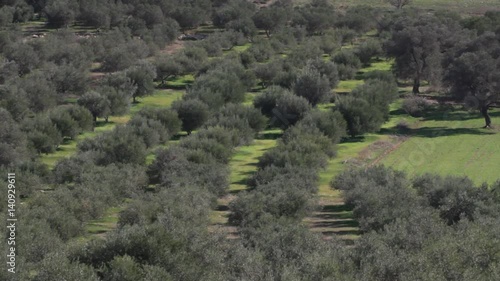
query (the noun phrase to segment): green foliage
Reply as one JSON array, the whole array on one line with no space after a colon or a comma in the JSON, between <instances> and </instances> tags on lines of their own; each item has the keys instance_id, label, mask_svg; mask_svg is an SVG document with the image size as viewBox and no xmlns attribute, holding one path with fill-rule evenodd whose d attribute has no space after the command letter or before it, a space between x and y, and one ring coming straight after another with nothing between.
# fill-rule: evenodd
<instances>
[{"instance_id":1,"label":"green foliage","mask_svg":"<svg viewBox=\"0 0 500 281\"><path fill-rule=\"evenodd\" d=\"M243 102L246 88L245 86L235 73L218 70L213 70L204 75L199 76L188 90L186 97L188 99L192 99L196 98L207 104L211 108L215 109L220 107L224 104L229 102L236 103Z\"/></svg>"},{"instance_id":2,"label":"green foliage","mask_svg":"<svg viewBox=\"0 0 500 281\"><path fill-rule=\"evenodd\" d=\"M364 42L355 50L356 54L360 60L363 65L369 65L372 58L374 57L378 57L383 54L382 50L382 46L381 43L377 40L376 39L372 39Z\"/></svg>"},{"instance_id":3,"label":"green foliage","mask_svg":"<svg viewBox=\"0 0 500 281\"><path fill-rule=\"evenodd\" d=\"M276 77L279 72L280 72L282 68L281 63L279 60L274 60L270 62L265 64L256 64L253 70L254 73L257 79L260 79L262 87L266 88Z\"/></svg>"},{"instance_id":4,"label":"green foliage","mask_svg":"<svg viewBox=\"0 0 500 281\"><path fill-rule=\"evenodd\" d=\"M75 19L78 6L78 2L71 0L72 1L52 0L47 2L43 11L47 18L49 24L55 27L60 27L67 26Z\"/></svg>"},{"instance_id":5,"label":"green foliage","mask_svg":"<svg viewBox=\"0 0 500 281\"><path fill-rule=\"evenodd\" d=\"M384 121L384 113L373 107L369 102L364 99L351 96L338 97L337 105L337 109L343 116L346 121L349 135L353 137L359 135L369 132L373 132L378 130Z\"/></svg>"},{"instance_id":6,"label":"green foliage","mask_svg":"<svg viewBox=\"0 0 500 281\"><path fill-rule=\"evenodd\" d=\"M143 61L138 64L129 68L126 72L127 77L131 80L132 84L137 87L135 91L132 96L135 103L137 97L143 97L149 95L153 93L155 87L154 82L155 77L156 79L156 71L153 65L145 61Z\"/></svg>"},{"instance_id":7,"label":"green foliage","mask_svg":"<svg viewBox=\"0 0 500 281\"><path fill-rule=\"evenodd\" d=\"M287 127L293 125L305 116L307 112L311 110L311 106L305 98L291 94L286 94L276 99L276 105L275 110L272 111L274 119L278 126L282 126Z\"/></svg>"},{"instance_id":8,"label":"green foliage","mask_svg":"<svg viewBox=\"0 0 500 281\"><path fill-rule=\"evenodd\" d=\"M255 11L255 6L251 3L241 0L230 0L232 1L227 1L224 5L215 11L212 18L213 24L218 27L225 27L232 22L237 21L240 19L247 19L253 15Z\"/></svg>"},{"instance_id":9,"label":"green foliage","mask_svg":"<svg viewBox=\"0 0 500 281\"><path fill-rule=\"evenodd\" d=\"M410 96L412 97L408 97L403 100L402 109L404 110L410 115L414 117L419 117L425 114L425 112L431 107L430 102L426 99L422 97L416 96Z\"/></svg>"},{"instance_id":10,"label":"green foliage","mask_svg":"<svg viewBox=\"0 0 500 281\"><path fill-rule=\"evenodd\" d=\"M131 127L134 131L134 133L142 139L147 148L153 147L159 144L164 144L170 137L166 129L161 122L157 121L157 120L145 118L141 116L136 116L126 124Z\"/></svg>"},{"instance_id":11,"label":"green foliage","mask_svg":"<svg viewBox=\"0 0 500 281\"><path fill-rule=\"evenodd\" d=\"M8 111L0 107L0 119L3 120L0 125L0 166L5 166L18 164L27 158L26 143L27 143L26 136L21 130Z\"/></svg>"},{"instance_id":12,"label":"green foliage","mask_svg":"<svg viewBox=\"0 0 500 281\"><path fill-rule=\"evenodd\" d=\"M23 131L25 131L27 135L28 141L28 145L38 153L51 153L55 151L55 150L62 141L62 137L59 131L54 123L50 119L47 115L38 115L35 119L25 119L23 123Z\"/></svg>"},{"instance_id":13,"label":"green foliage","mask_svg":"<svg viewBox=\"0 0 500 281\"><path fill-rule=\"evenodd\" d=\"M438 210L442 219L448 224L453 224L463 219L472 220L478 220L492 213L498 212L498 208L493 206L496 204L486 186L475 187L472 181L468 178L450 177L443 178L435 175L425 174L414 179L413 186L417 191L417 193L425 199L428 205Z\"/></svg>"},{"instance_id":14,"label":"green foliage","mask_svg":"<svg viewBox=\"0 0 500 281\"><path fill-rule=\"evenodd\" d=\"M203 102L197 99L189 99L187 100L177 101L172 104L172 108L177 112L179 118L182 122L182 129L186 131L190 134L194 130L198 128L205 123L208 119L210 114L208 106Z\"/></svg>"},{"instance_id":15,"label":"green foliage","mask_svg":"<svg viewBox=\"0 0 500 281\"><path fill-rule=\"evenodd\" d=\"M344 27L357 32L358 33L364 33L376 28L380 17L381 16L376 15L381 12L381 11L367 5L355 5L357 6L352 6L347 9L344 15L342 15L336 24L339 27Z\"/></svg>"},{"instance_id":16,"label":"green foliage","mask_svg":"<svg viewBox=\"0 0 500 281\"><path fill-rule=\"evenodd\" d=\"M143 107L137 114L146 118L158 121L162 124L170 135L176 134L180 131L182 123L177 114L174 110L163 108Z\"/></svg>"},{"instance_id":17,"label":"green foliage","mask_svg":"<svg viewBox=\"0 0 500 281\"><path fill-rule=\"evenodd\" d=\"M333 143L339 143L342 138L346 136L346 129L347 127L346 122L341 114L337 111L321 111L315 110L309 112L298 124L311 127L317 127L323 134L331 139Z\"/></svg>"},{"instance_id":18,"label":"green foliage","mask_svg":"<svg viewBox=\"0 0 500 281\"><path fill-rule=\"evenodd\" d=\"M346 80L353 79L357 71L361 66L361 62L354 52L350 50L342 50L334 56L333 60L337 65L339 76L341 80Z\"/></svg>"},{"instance_id":19,"label":"green foliage","mask_svg":"<svg viewBox=\"0 0 500 281\"><path fill-rule=\"evenodd\" d=\"M266 32L267 37L268 37L277 30L286 24L287 18L291 11L290 7L282 6L272 6L265 9L260 9L252 18L254 23L257 28L262 29Z\"/></svg>"},{"instance_id":20,"label":"green foliage","mask_svg":"<svg viewBox=\"0 0 500 281\"><path fill-rule=\"evenodd\" d=\"M293 89L294 93L299 96L306 98L313 107L320 103L328 101L331 97L331 89L329 80L326 76L321 74L318 70L313 67L305 67L298 76Z\"/></svg>"},{"instance_id":21,"label":"green foliage","mask_svg":"<svg viewBox=\"0 0 500 281\"><path fill-rule=\"evenodd\" d=\"M354 89L351 94L355 97L365 99L369 104L380 112L383 116L385 121L387 121L389 117L389 105L397 96L398 90L397 86L395 82L388 82L380 80L372 79Z\"/></svg>"},{"instance_id":22,"label":"green foliage","mask_svg":"<svg viewBox=\"0 0 500 281\"><path fill-rule=\"evenodd\" d=\"M45 259L43 259L37 267L35 275L34 280L44 281L55 280L79 280L86 281L97 280L98 276L92 268L86 265L81 264L77 262L71 262L68 258L64 256L64 253L56 253L48 255Z\"/></svg>"},{"instance_id":23,"label":"green foliage","mask_svg":"<svg viewBox=\"0 0 500 281\"><path fill-rule=\"evenodd\" d=\"M346 203L354 206L353 213L360 223L361 229L365 231L376 230L380 230L387 224L394 221L399 218L409 218L413 208L418 207L418 200L416 194L408 188L409 182L403 173L388 170L381 166L377 166L366 170L349 170L344 172L331 182L331 186L344 191Z\"/></svg>"},{"instance_id":24,"label":"green foliage","mask_svg":"<svg viewBox=\"0 0 500 281\"><path fill-rule=\"evenodd\" d=\"M320 1L314 1L310 4L305 5L300 7L294 11L292 22L293 25L300 25L304 26L309 34L321 34L330 27L332 27L334 23L335 17L331 16L336 14L333 5L332 5L326 1Z\"/></svg>"},{"instance_id":25,"label":"green foliage","mask_svg":"<svg viewBox=\"0 0 500 281\"><path fill-rule=\"evenodd\" d=\"M271 86L265 90L265 92L257 96L253 101L254 107L260 109L262 114L268 117L273 117L273 110L276 106L278 101L282 96L292 94L286 89L282 88L278 86Z\"/></svg>"},{"instance_id":26,"label":"green foliage","mask_svg":"<svg viewBox=\"0 0 500 281\"><path fill-rule=\"evenodd\" d=\"M78 104L83 107L87 109L92 115L95 123L98 117L107 117L109 113L109 109L110 103L108 99L104 96L99 93L94 91L91 91L86 93L78 99Z\"/></svg>"},{"instance_id":27,"label":"green foliage","mask_svg":"<svg viewBox=\"0 0 500 281\"><path fill-rule=\"evenodd\" d=\"M104 133L99 135L93 139L86 139L79 143L78 146L79 151L83 152L90 151L94 151L95 155L95 163L98 165L107 165L113 163L128 163L143 164L146 156L146 147L142 140L135 134L133 128L124 126L117 126L113 131Z\"/></svg>"}]
</instances>

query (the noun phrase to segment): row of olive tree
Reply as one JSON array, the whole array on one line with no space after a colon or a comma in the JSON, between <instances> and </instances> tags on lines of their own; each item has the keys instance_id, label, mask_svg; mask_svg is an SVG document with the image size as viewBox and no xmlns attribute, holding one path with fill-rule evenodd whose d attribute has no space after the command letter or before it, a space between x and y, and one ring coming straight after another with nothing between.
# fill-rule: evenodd
<instances>
[{"instance_id":1,"label":"row of olive tree","mask_svg":"<svg viewBox=\"0 0 500 281\"><path fill-rule=\"evenodd\" d=\"M360 170L350 170L343 173L332 181L332 187L344 190L346 203L352 206L355 218L359 221L363 236L356 242L350 258L351 268L348 276L356 280L408 280L425 279L429 274L438 279L452 278L456 280L467 280L471 278L491 279L499 273L498 267L494 266L497 261L494 253L500 249L498 241L498 224L492 223L500 217L498 190L499 182L489 186L485 185L475 186L470 179L463 177L444 177L428 174L409 179L405 173L378 166Z\"/></svg>"}]
</instances>

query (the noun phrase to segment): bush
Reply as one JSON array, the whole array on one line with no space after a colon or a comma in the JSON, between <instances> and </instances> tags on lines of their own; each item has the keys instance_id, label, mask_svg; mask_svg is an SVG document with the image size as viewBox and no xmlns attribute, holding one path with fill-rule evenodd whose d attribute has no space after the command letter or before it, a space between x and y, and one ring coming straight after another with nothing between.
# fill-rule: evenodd
<instances>
[{"instance_id":1,"label":"bush","mask_svg":"<svg viewBox=\"0 0 500 281\"><path fill-rule=\"evenodd\" d=\"M293 125L305 116L306 113L311 110L311 106L307 100L308 99L291 94L286 94L278 98L276 102L276 107L273 111L273 117L275 125L279 126L286 127Z\"/></svg>"},{"instance_id":2,"label":"bush","mask_svg":"<svg viewBox=\"0 0 500 281\"><path fill-rule=\"evenodd\" d=\"M245 53L247 53L257 62L264 62L268 60L274 55L274 51L270 44L268 40L263 40L261 41L255 42L255 43L251 45L251 47L246 50Z\"/></svg>"},{"instance_id":3,"label":"bush","mask_svg":"<svg viewBox=\"0 0 500 281\"><path fill-rule=\"evenodd\" d=\"M324 75L321 74L316 68L309 66L302 70L302 71L298 76L293 87L294 93L299 96L306 98L313 107L320 103L328 101L332 95L329 79Z\"/></svg>"},{"instance_id":4,"label":"bush","mask_svg":"<svg viewBox=\"0 0 500 281\"><path fill-rule=\"evenodd\" d=\"M298 124L303 125L310 127L315 127L319 129L323 134L331 139L333 143L339 143L341 139L346 136L346 129L347 127L346 122L341 114L337 111L321 111L315 110L308 113Z\"/></svg>"},{"instance_id":5,"label":"bush","mask_svg":"<svg viewBox=\"0 0 500 281\"><path fill-rule=\"evenodd\" d=\"M246 91L246 87L242 82L239 76L233 72L221 70L214 70L206 73L206 74L199 76L188 90L186 97L188 99L197 98L207 104L211 108L215 109L220 107L227 103L239 103L244 101L244 96Z\"/></svg>"},{"instance_id":6,"label":"bush","mask_svg":"<svg viewBox=\"0 0 500 281\"><path fill-rule=\"evenodd\" d=\"M89 151L93 151L97 153L95 161L97 165L108 165L112 163L123 163L144 164L146 156L146 147L142 139L136 135L132 127L124 126L117 126L113 131L104 133L97 136L96 138L86 139L79 143L78 146L79 151L84 152Z\"/></svg>"},{"instance_id":7,"label":"bush","mask_svg":"<svg viewBox=\"0 0 500 281\"><path fill-rule=\"evenodd\" d=\"M382 54L382 47L379 41L377 40L372 39L364 42L357 48L355 52L361 62L365 65L369 65L372 58L378 56Z\"/></svg>"},{"instance_id":8,"label":"bush","mask_svg":"<svg viewBox=\"0 0 500 281\"><path fill-rule=\"evenodd\" d=\"M340 64L337 65L337 66L339 78L341 80L349 80L354 79L358 70L358 69L350 65Z\"/></svg>"},{"instance_id":9,"label":"bush","mask_svg":"<svg viewBox=\"0 0 500 281\"><path fill-rule=\"evenodd\" d=\"M431 107L431 104L426 98L418 96L412 96L405 98L403 101L402 108L410 115L414 117L420 117L424 115L427 110Z\"/></svg>"},{"instance_id":10,"label":"bush","mask_svg":"<svg viewBox=\"0 0 500 281\"><path fill-rule=\"evenodd\" d=\"M161 122L157 121L157 120L145 118L141 116L134 116L134 118L128 122L127 126L131 127L136 135L142 139L147 148L150 148L159 144L163 144L171 137L166 129Z\"/></svg>"},{"instance_id":11,"label":"bush","mask_svg":"<svg viewBox=\"0 0 500 281\"><path fill-rule=\"evenodd\" d=\"M197 99L189 99L187 100L177 101L172 104L172 108L177 112L179 118L182 122L182 129L185 130L189 135L194 130L198 128L204 124L208 119L210 114L208 106L203 102Z\"/></svg>"},{"instance_id":12,"label":"bush","mask_svg":"<svg viewBox=\"0 0 500 281\"><path fill-rule=\"evenodd\" d=\"M333 61L338 64L341 64L353 67L353 68L357 69L361 68L361 62L360 60L354 51L350 50L342 50L333 57Z\"/></svg>"},{"instance_id":13,"label":"bush","mask_svg":"<svg viewBox=\"0 0 500 281\"><path fill-rule=\"evenodd\" d=\"M398 90L397 86L395 82L387 82L380 80L367 80L365 83L355 88L351 93L353 97L365 99L370 105L379 111L379 113L383 115L385 121L389 120L389 106L392 101L397 97Z\"/></svg>"},{"instance_id":14,"label":"bush","mask_svg":"<svg viewBox=\"0 0 500 281\"><path fill-rule=\"evenodd\" d=\"M171 109L165 108L143 107L137 114L146 118L154 120L159 121L167 131L170 136L177 134L181 130L182 122L179 118L177 112Z\"/></svg>"},{"instance_id":15,"label":"bush","mask_svg":"<svg viewBox=\"0 0 500 281\"><path fill-rule=\"evenodd\" d=\"M391 170L381 166L376 166L365 169L353 170L346 170L334 179L331 184L332 188L340 189L344 191L346 203L354 207L353 213L360 223L362 231L381 230L384 226L401 218L408 218L412 213L412 209L419 207L419 200L415 193L409 188L409 182L404 173Z\"/></svg>"},{"instance_id":16,"label":"bush","mask_svg":"<svg viewBox=\"0 0 500 281\"><path fill-rule=\"evenodd\" d=\"M346 120L348 133L352 137L370 132L374 132L378 130L384 121L384 114L378 109L364 99L351 96L347 96L338 98L337 108L344 118Z\"/></svg>"},{"instance_id":17,"label":"bush","mask_svg":"<svg viewBox=\"0 0 500 281\"><path fill-rule=\"evenodd\" d=\"M278 101L282 96L291 94L289 90L282 88L278 86L271 86L263 93L257 96L253 101L254 107L260 109L261 113L268 117L273 117L273 110L276 106Z\"/></svg>"},{"instance_id":18,"label":"bush","mask_svg":"<svg viewBox=\"0 0 500 281\"><path fill-rule=\"evenodd\" d=\"M254 75L255 73L256 78L260 79L262 87L266 88L281 70L282 69L280 61L271 61L271 62L264 64L257 64L253 69Z\"/></svg>"}]
</instances>

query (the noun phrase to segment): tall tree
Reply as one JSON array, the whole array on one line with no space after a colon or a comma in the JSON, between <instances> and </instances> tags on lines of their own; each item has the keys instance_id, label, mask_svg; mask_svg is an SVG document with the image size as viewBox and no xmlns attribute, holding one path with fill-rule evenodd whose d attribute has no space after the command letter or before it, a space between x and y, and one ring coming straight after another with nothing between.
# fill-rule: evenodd
<instances>
[{"instance_id":1,"label":"tall tree","mask_svg":"<svg viewBox=\"0 0 500 281\"><path fill-rule=\"evenodd\" d=\"M151 63L143 61L127 70L127 76L137 88L133 95L133 102L135 103L137 97L141 97L152 94L154 90L155 85L154 84L154 80L156 77L156 69Z\"/></svg>"},{"instance_id":2,"label":"tall tree","mask_svg":"<svg viewBox=\"0 0 500 281\"><path fill-rule=\"evenodd\" d=\"M91 113L93 117L95 124L98 117L105 117L108 115L110 108L109 100L104 96L99 93L94 91L88 92L78 99L78 104L88 109Z\"/></svg>"},{"instance_id":3,"label":"tall tree","mask_svg":"<svg viewBox=\"0 0 500 281\"><path fill-rule=\"evenodd\" d=\"M418 17L405 17L396 22L392 30L392 35L385 47L389 56L395 57L395 70L399 78L404 79L413 79L413 93L419 93L421 80L426 80L432 83L438 81L442 71L441 62L442 58L441 43L448 35L447 28L433 17L429 16L422 16Z\"/></svg>"},{"instance_id":4,"label":"tall tree","mask_svg":"<svg viewBox=\"0 0 500 281\"><path fill-rule=\"evenodd\" d=\"M474 109L478 109L481 113L485 120L485 128L491 127L491 120L488 111L492 106L500 102L500 86L498 82L500 79L500 39L495 35L491 33L487 33L473 41L473 42L458 54L449 67L444 79L446 84L450 86L450 93L456 98L464 101L467 107Z\"/></svg>"}]
</instances>

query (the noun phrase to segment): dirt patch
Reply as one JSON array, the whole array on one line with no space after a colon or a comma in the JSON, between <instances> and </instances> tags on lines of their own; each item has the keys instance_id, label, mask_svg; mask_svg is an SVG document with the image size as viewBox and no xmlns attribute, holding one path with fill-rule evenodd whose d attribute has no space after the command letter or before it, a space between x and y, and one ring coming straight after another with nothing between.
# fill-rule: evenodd
<instances>
[{"instance_id":1,"label":"dirt patch","mask_svg":"<svg viewBox=\"0 0 500 281\"><path fill-rule=\"evenodd\" d=\"M184 48L185 42L186 41L183 41L176 39L173 43L168 45L164 48L160 50L160 53L165 54L173 54L179 51Z\"/></svg>"},{"instance_id":2,"label":"dirt patch","mask_svg":"<svg viewBox=\"0 0 500 281\"><path fill-rule=\"evenodd\" d=\"M392 141L387 143L383 145L380 145L378 149L379 153L377 157L368 165L372 166L377 164L385 157L400 147L403 143L409 139L409 137L407 136L392 136ZM377 147L373 148L377 151ZM366 148L370 150L370 147ZM372 144L375 145L376 143Z\"/></svg>"}]
</instances>

